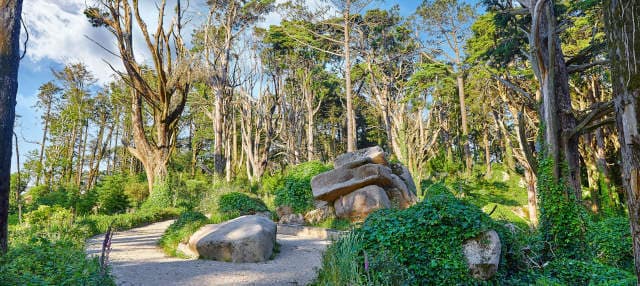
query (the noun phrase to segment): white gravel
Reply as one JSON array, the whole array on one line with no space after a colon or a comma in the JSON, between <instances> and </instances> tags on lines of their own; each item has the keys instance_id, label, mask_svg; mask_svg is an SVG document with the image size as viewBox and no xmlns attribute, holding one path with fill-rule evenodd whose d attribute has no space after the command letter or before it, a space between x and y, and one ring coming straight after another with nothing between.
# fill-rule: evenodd
<instances>
[{"instance_id":1,"label":"white gravel","mask_svg":"<svg viewBox=\"0 0 640 286\"><path fill-rule=\"evenodd\" d=\"M110 256L110 262L117 285L253 285L306 285L316 277L317 268L320 266L322 253L329 243L329 241L278 234L276 239L280 245L280 251L273 260L262 263L233 263L204 260L183 259L166 256L157 245L158 240L172 221L165 221L142 227L115 233L112 240L112 250ZM87 253L91 255L99 255L104 235L100 235L87 240Z\"/></svg>"}]
</instances>

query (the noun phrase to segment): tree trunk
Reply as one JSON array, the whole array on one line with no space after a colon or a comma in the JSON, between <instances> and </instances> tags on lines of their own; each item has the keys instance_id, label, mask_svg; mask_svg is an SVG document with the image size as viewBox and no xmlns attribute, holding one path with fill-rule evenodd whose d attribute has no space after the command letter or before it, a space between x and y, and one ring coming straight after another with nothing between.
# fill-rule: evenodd
<instances>
[{"instance_id":1,"label":"tree trunk","mask_svg":"<svg viewBox=\"0 0 640 286\"><path fill-rule=\"evenodd\" d=\"M530 7L534 20L530 42L534 58L532 62L536 76L541 85L542 101L541 114L545 129L544 140L547 156L553 159L554 165L554 174L557 179L563 177L577 199L581 201L580 164L578 146L578 136L570 136L571 131L576 127L576 120L572 111L571 100L568 83L568 73L559 38L556 32L556 19L551 0L538 0L539 4L534 7ZM561 167L564 162L568 165L567 171L563 172Z\"/></svg>"},{"instance_id":2,"label":"tree trunk","mask_svg":"<svg viewBox=\"0 0 640 286\"><path fill-rule=\"evenodd\" d=\"M347 152L352 152L356 150L356 130L353 105L352 92L350 47L351 17L350 12L351 4L351 0L345 0L345 7L343 12L344 16L344 44L343 42L344 56L345 82L346 112L347 130Z\"/></svg>"},{"instance_id":3,"label":"tree trunk","mask_svg":"<svg viewBox=\"0 0 640 286\"><path fill-rule=\"evenodd\" d=\"M473 165L473 160L471 154L470 143L471 139L468 132L465 100L464 83L462 74L459 74L456 79L457 81L458 93L460 108L461 116L461 120L462 136L465 161L466 168L466 172L467 176L471 176L472 172ZM459 66L459 73L463 72ZM458 67L460 64L458 62Z\"/></svg>"},{"instance_id":4,"label":"tree trunk","mask_svg":"<svg viewBox=\"0 0 640 286\"><path fill-rule=\"evenodd\" d=\"M16 97L18 86L18 72L20 57L19 50L21 13L22 9L22 0L0 0L0 254L7 252L8 234L8 215L10 188L11 162L12 154L12 138L15 115Z\"/></svg>"},{"instance_id":5,"label":"tree trunk","mask_svg":"<svg viewBox=\"0 0 640 286\"><path fill-rule=\"evenodd\" d=\"M39 169L36 175L36 185L41 185L40 181L44 171L44 166L43 164L45 148L47 137L49 125L49 119L50 117L52 100L48 100L46 110L45 112L44 119L43 136L41 140L39 156L39 163L38 167Z\"/></svg>"},{"instance_id":6,"label":"tree trunk","mask_svg":"<svg viewBox=\"0 0 640 286\"><path fill-rule=\"evenodd\" d=\"M528 202L528 207L529 217L531 225L535 228L538 224L537 203L537 195L536 191L537 179L532 169L527 166L524 173L524 178L527 190Z\"/></svg>"},{"instance_id":7,"label":"tree trunk","mask_svg":"<svg viewBox=\"0 0 640 286\"><path fill-rule=\"evenodd\" d=\"M485 159L486 169L485 178L489 180L492 176L492 171L490 149L490 143L488 133L488 126L486 126L484 131L483 134L483 143L485 151Z\"/></svg>"},{"instance_id":8,"label":"tree trunk","mask_svg":"<svg viewBox=\"0 0 640 286\"><path fill-rule=\"evenodd\" d=\"M616 96L614 100L614 107L616 114L616 123L618 130L618 136L620 144L623 187L625 191L630 221L636 275L640 280L640 132L639 128L640 106L640 24L638 17L640 14L640 0L608 0L604 8L606 32L609 46L609 57L611 61L611 69L613 92Z\"/></svg>"}]
</instances>

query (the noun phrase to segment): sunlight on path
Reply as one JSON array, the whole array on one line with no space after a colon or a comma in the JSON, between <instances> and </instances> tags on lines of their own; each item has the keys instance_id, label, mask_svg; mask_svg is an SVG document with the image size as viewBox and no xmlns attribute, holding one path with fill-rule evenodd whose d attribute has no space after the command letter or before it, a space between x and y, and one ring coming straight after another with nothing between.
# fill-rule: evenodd
<instances>
[{"instance_id":1,"label":"sunlight on path","mask_svg":"<svg viewBox=\"0 0 640 286\"><path fill-rule=\"evenodd\" d=\"M157 242L166 228L173 222L165 221L147 226L117 233L113 236L112 249L110 259L114 276L118 285L270 285L305 285L314 279L316 275L316 268L320 266L322 252L329 242L321 240L278 234L277 239L280 246L280 252L275 259L262 263L244 263L238 264L204 260L191 260L168 257L157 246ZM97 236L87 241L87 253L94 255L99 255L102 240L104 236Z\"/></svg>"}]
</instances>

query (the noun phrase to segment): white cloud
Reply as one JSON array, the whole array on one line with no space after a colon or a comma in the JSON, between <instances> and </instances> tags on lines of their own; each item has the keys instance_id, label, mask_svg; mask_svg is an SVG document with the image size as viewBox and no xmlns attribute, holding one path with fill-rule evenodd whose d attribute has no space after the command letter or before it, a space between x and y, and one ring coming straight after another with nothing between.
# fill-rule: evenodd
<instances>
[{"instance_id":1,"label":"white cloud","mask_svg":"<svg viewBox=\"0 0 640 286\"><path fill-rule=\"evenodd\" d=\"M91 42L87 37L99 42L107 48L114 49L110 35L106 30L92 27L84 15L85 0L60 0L56 1L44 0L34 0L24 2L23 15L30 36L27 48L27 55L34 63L46 59L64 64L78 62L84 62L88 67L102 83L108 81L112 72L103 59L119 67L118 59Z\"/></svg>"}]
</instances>

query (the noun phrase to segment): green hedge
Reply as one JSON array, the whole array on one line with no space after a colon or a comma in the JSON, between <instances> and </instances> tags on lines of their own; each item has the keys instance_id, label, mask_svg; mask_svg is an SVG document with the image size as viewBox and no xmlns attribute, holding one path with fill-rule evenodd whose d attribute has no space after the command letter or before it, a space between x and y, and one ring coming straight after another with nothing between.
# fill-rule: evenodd
<instances>
[{"instance_id":1,"label":"green hedge","mask_svg":"<svg viewBox=\"0 0 640 286\"><path fill-rule=\"evenodd\" d=\"M313 196L310 184L311 179L316 175L331 170L331 167L317 161L310 161L294 166L286 171L281 183L271 182L269 184L276 186L275 193L275 202L276 206L281 206L286 205L291 207L297 213L304 213L314 208L313 201Z\"/></svg>"},{"instance_id":2,"label":"green hedge","mask_svg":"<svg viewBox=\"0 0 640 286\"><path fill-rule=\"evenodd\" d=\"M222 214L239 213L239 215L246 215L255 214L259 212L263 212L268 211L267 207L260 199L252 197L244 193L238 192L231 192L220 196L218 204L218 212Z\"/></svg>"}]
</instances>

